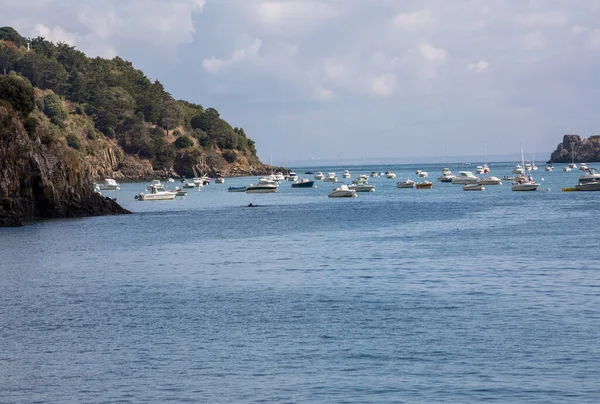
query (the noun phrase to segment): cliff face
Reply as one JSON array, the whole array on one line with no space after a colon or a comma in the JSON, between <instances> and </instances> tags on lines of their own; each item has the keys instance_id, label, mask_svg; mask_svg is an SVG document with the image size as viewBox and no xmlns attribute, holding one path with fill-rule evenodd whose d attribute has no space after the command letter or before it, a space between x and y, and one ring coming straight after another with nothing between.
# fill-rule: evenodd
<instances>
[{"instance_id":1,"label":"cliff face","mask_svg":"<svg viewBox=\"0 0 600 404\"><path fill-rule=\"evenodd\" d=\"M553 163L569 163L573 160L576 162L596 162L600 161L600 136L591 136L588 138L582 140L579 135L569 134L564 135L562 143L559 143L556 150L552 152L550 162Z\"/></svg>"},{"instance_id":2,"label":"cliff face","mask_svg":"<svg viewBox=\"0 0 600 404\"><path fill-rule=\"evenodd\" d=\"M60 218L129 213L115 202L107 199L94 192L90 174L86 172L75 152L61 142L55 142L46 147L35 134L29 135L16 115L4 107L0 106L0 226L20 226L25 221L41 218Z\"/></svg>"}]
</instances>

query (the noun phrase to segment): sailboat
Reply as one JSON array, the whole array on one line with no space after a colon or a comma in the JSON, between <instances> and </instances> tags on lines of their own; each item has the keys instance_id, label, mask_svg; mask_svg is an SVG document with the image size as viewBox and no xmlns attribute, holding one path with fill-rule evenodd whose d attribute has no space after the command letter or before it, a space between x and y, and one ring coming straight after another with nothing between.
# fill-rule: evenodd
<instances>
[{"instance_id":1,"label":"sailboat","mask_svg":"<svg viewBox=\"0 0 600 404\"><path fill-rule=\"evenodd\" d=\"M481 166L477 166L476 169L476 174L480 174L489 173L490 171L489 167L487 164L487 155L486 144L484 141L484 164Z\"/></svg>"},{"instance_id":2,"label":"sailboat","mask_svg":"<svg viewBox=\"0 0 600 404\"><path fill-rule=\"evenodd\" d=\"M571 142L571 146L572 152L571 151L572 158L572 162L568 165L570 169L575 169L577 168L577 164L575 163L574 162L574 155L575 149L573 143L574 142Z\"/></svg>"},{"instance_id":3,"label":"sailboat","mask_svg":"<svg viewBox=\"0 0 600 404\"><path fill-rule=\"evenodd\" d=\"M536 191L540 184L535 182L531 176L529 171L524 171L520 176L516 176L512 184L512 191ZM522 142L521 145L521 163L522 167L525 167Z\"/></svg>"}]
</instances>

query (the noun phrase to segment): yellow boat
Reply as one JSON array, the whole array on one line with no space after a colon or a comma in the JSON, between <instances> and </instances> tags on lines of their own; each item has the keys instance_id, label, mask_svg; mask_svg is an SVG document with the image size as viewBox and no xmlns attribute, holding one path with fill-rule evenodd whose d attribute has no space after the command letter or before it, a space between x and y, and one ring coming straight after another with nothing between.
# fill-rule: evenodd
<instances>
[{"instance_id":1,"label":"yellow boat","mask_svg":"<svg viewBox=\"0 0 600 404\"><path fill-rule=\"evenodd\" d=\"M566 188L561 188L561 191L563 192L567 192L580 191L577 188L571 187L564 187Z\"/></svg>"}]
</instances>

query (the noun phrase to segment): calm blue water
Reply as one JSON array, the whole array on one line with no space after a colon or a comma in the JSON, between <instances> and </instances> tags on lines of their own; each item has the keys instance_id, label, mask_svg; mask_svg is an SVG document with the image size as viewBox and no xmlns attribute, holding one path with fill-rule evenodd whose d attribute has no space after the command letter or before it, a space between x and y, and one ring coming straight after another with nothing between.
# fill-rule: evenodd
<instances>
[{"instance_id":1,"label":"calm blue water","mask_svg":"<svg viewBox=\"0 0 600 404\"><path fill-rule=\"evenodd\" d=\"M429 171L431 180L440 175L442 165L295 168L301 177L305 170L365 173L390 169L398 174L397 180L375 179L376 193L361 193L357 199L328 199L329 183L310 189L292 189L284 182L278 194L256 195L226 192L226 187L256 182L256 178L226 179L225 185L211 184L181 200L141 203L132 197L147 184L123 184L121 191L107 192L135 215L40 222L21 228L0 230L0 402L6 403L277 402L385 403L398 402L597 402L600 397L600 254L596 231L600 216L599 192L560 192L561 187L574 185L581 172L537 171L534 176L547 191L516 193L508 185L488 186L485 192L465 192L457 185L436 183L433 190L397 189L396 181L414 176L416 167ZM509 174L514 163L492 165L492 174L501 177ZM249 202L262 206L248 209Z\"/></svg>"}]
</instances>

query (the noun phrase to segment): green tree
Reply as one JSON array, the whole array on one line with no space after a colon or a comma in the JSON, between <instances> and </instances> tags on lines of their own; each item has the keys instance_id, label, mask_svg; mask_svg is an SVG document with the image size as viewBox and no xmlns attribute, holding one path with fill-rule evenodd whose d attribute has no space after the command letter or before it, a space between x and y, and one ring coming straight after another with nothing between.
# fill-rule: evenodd
<instances>
[{"instance_id":1,"label":"green tree","mask_svg":"<svg viewBox=\"0 0 600 404\"><path fill-rule=\"evenodd\" d=\"M0 41L0 72L1 70L5 76L10 69L11 69L20 56L20 52L16 45L12 41L5 40L4 42Z\"/></svg>"},{"instance_id":2,"label":"green tree","mask_svg":"<svg viewBox=\"0 0 600 404\"><path fill-rule=\"evenodd\" d=\"M9 75L7 76L0 76L0 100L4 100L11 104L14 109L22 118L26 118L35 108L34 94L32 85L25 79L17 76Z\"/></svg>"},{"instance_id":3,"label":"green tree","mask_svg":"<svg viewBox=\"0 0 600 404\"><path fill-rule=\"evenodd\" d=\"M68 116L65 110L59 97L55 93L50 93L42 98L43 108L44 114L50 118L51 122L58 125L63 123Z\"/></svg>"},{"instance_id":4,"label":"green tree","mask_svg":"<svg viewBox=\"0 0 600 404\"><path fill-rule=\"evenodd\" d=\"M194 144L191 138L185 135L182 135L177 138L174 143L177 148L181 149L185 148L192 147Z\"/></svg>"},{"instance_id":5,"label":"green tree","mask_svg":"<svg viewBox=\"0 0 600 404\"><path fill-rule=\"evenodd\" d=\"M166 130L170 130L174 129L182 124L183 116L183 112L176 101L172 100L168 100L163 103L162 107L161 116L162 114L161 123Z\"/></svg>"},{"instance_id":6,"label":"green tree","mask_svg":"<svg viewBox=\"0 0 600 404\"><path fill-rule=\"evenodd\" d=\"M11 27L6 26L0 28L0 40L4 40L12 42L18 46L26 46L27 42L27 39L21 36L16 30Z\"/></svg>"}]
</instances>

